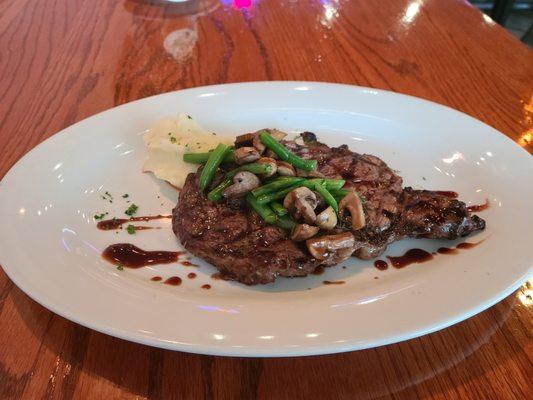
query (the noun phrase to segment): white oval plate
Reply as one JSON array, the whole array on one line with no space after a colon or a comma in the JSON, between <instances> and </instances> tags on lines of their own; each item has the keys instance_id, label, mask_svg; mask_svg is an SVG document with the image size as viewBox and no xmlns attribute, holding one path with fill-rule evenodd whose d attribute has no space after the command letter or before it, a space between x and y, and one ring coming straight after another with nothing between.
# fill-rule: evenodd
<instances>
[{"instance_id":1,"label":"white oval plate","mask_svg":"<svg viewBox=\"0 0 533 400\"><path fill-rule=\"evenodd\" d=\"M531 266L529 209L533 195L531 156L504 135L467 115L428 101L384 91L344 85L302 82L263 82L202 87L150 97L111 109L67 128L32 150L9 171L0 184L0 261L8 276L33 299L56 313L85 326L121 338L158 347L198 353L239 356L288 356L332 353L366 348L401 341L441 329L478 313L513 292L529 275ZM139 214L169 214L177 199L177 192L141 170L145 154L141 134L159 119L179 112L190 114L207 128L229 136L267 126L295 132L309 129L330 145L348 144L356 152L376 154L401 173L406 185L438 190L455 190L466 203L483 203L488 197L492 206L480 215L487 220L487 230L467 240L483 244L454 256L440 255L430 262L382 272L374 268L372 264L355 258L320 275L294 279L280 279L272 285L251 287L209 278L216 269L198 260L200 268L185 267L175 264L120 271L100 258L101 251L109 244L128 241L147 249L175 250L180 248L167 220L156 223L164 228L132 234L97 231L93 214L106 211L112 216L121 216L129 204L120 196L126 192L139 207ZM386 254L399 255L412 246L432 250L457 243L427 240L407 240L391 245ZM182 276L183 284L177 288L149 280L154 276ZM322 280L345 280L343 285L323 285ZM107 190L114 196L113 204L100 198ZM195 280L186 279L188 271L199 274ZM199 289L206 282L213 286L211 290Z\"/></svg>"}]
</instances>

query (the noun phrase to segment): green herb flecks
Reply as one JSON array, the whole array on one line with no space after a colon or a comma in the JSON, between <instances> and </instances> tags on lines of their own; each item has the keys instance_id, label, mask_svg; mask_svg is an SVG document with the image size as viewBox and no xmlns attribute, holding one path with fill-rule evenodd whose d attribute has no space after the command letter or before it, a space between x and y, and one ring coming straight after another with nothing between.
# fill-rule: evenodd
<instances>
[{"instance_id":1,"label":"green herb flecks","mask_svg":"<svg viewBox=\"0 0 533 400\"><path fill-rule=\"evenodd\" d=\"M118 269L116 270L122 271L124 268L122 263L118 263L116 267Z\"/></svg>"},{"instance_id":2,"label":"green herb flecks","mask_svg":"<svg viewBox=\"0 0 533 400\"><path fill-rule=\"evenodd\" d=\"M129 194L126 194L122 195L122 198L128 198L129 196Z\"/></svg>"},{"instance_id":3,"label":"green herb flecks","mask_svg":"<svg viewBox=\"0 0 533 400\"><path fill-rule=\"evenodd\" d=\"M126 209L125 214L129 216L133 216L137 211L138 210L138 206L135 204L131 204L127 210Z\"/></svg>"},{"instance_id":4,"label":"green herb flecks","mask_svg":"<svg viewBox=\"0 0 533 400\"><path fill-rule=\"evenodd\" d=\"M136 229L134 225L129 224L127 227L127 230L128 234L134 234L136 233Z\"/></svg>"},{"instance_id":5,"label":"green herb flecks","mask_svg":"<svg viewBox=\"0 0 533 400\"><path fill-rule=\"evenodd\" d=\"M102 220L107 214L108 216L108 212L104 212L106 213L96 214L95 214L93 218L96 220Z\"/></svg>"}]
</instances>

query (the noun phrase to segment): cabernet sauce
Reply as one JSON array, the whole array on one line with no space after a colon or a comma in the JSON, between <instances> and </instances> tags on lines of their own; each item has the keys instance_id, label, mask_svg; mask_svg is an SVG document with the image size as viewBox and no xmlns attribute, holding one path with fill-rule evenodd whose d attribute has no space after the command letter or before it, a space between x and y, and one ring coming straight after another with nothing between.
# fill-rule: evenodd
<instances>
[{"instance_id":1,"label":"cabernet sauce","mask_svg":"<svg viewBox=\"0 0 533 400\"><path fill-rule=\"evenodd\" d=\"M163 278L159 276L155 276L151 278L151 281L161 281L162 279Z\"/></svg>"},{"instance_id":2,"label":"cabernet sauce","mask_svg":"<svg viewBox=\"0 0 533 400\"><path fill-rule=\"evenodd\" d=\"M214 280L221 280L222 278L220 273L215 273L211 275L211 278Z\"/></svg>"},{"instance_id":3,"label":"cabernet sauce","mask_svg":"<svg viewBox=\"0 0 533 400\"><path fill-rule=\"evenodd\" d=\"M133 217L126 219L117 219L115 218L101 221L97 223L97 228L101 230L111 230L120 229L122 225L128 223L141 221L146 222L152 220L171 218L173 217L170 215L158 215L154 216L145 216ZM154 229L149 227L139 227L135 226L135 230Z\"/></svg>"},{"instance_id":4,"label":"cabernet sauce","mask_svg":"<svg viewBox=\"0 0 533 400\"><path fill-rule=\"evenodd\" d=\"M196 278L197 274L196 276L196 273L190 273L186 276L190 279L192 279Z\"/></svg>"},{"instance_id":5,"label":"cabernet sauce","mask_svg":"<svg viewBox=\"0 0 533 400\"><path fill-rule=\"evenodd\" d=\"M199 266L195 264L190 262L191 261L185 260L184 261L180 261L180 264L184 266L190 266L197 267Z\"/></svg>"},{"instance_id":6,"label":"cabernet sauce","mask_svg":"<svg viewBox=\"0 0 533 400\"><path fill-rule=\"evenodd\" d=\"M170 285L174 286L178 286L181 285L182 281L183 280L179 277L177 276L173 276L166 279L164 283Z\"/></svg>"},{"instance_id":7,"label":"cabernet sauce","mask_svg":"<svg viewBox=\"0 0 533 400\"><path fill-rule=\"evenodd\" d=\"M445 254L450 255L457 254L458 252L458 250L454 248L453 248L442 247L437 250L437 253L441 254Z\"/></svg>"},{"instance_id":8,"label":"cabernet sauce","mask_svg":"<svg viewBox=\"0 0 533 400\"><path fill-rule=\"evenodd\" d=\"M211 285L207 284L205 284L200 287L203 289L211 289Z\"/></svg>"},{"instance_id":9,"label":"cabernet sauce","mask_svg":"<svg viewBox=\"0 0 533 400\"><path fill-rule=\"evenodd\" d=\"M489 209L490 203L488 199L487 199L484 204L477 205L473 205L467 206L467 210L470 212L480 212L486 210L488 207Z\"/></svg>"},{"instance_id":10,"label":"cabernet sauce","mask_svg":"<svg viewBox=\"0 0 533 400\"><path fill-rule=\"evenodd\" d=\"M382 270L383 271L388 269L388 264L386 261L382 260L376 260L375 262L374 260L374 265L378 270Z\"/></svg>"},{"instance_id":11,"label":"cabernet sauce","mask_svg":"<svg viewBox=\"0 0 533 400\"><path fill-rule=\"evenodd\" d=\"M475 247L483 241L481 241L477 243L472 243L466 242L460 243L455 247L458 249L470 249L474 247Z\"/></svg>"},{"instance_id":12,"label":"cabernet sauce","mask_svg":"<svg viewBox=\"0 0 533 400\"><path fill-rule=\"evenodd\" d=\"M453 255L459 253L459 249L470 249L478 245L484 241L482 239L480 242L474 243L466 242L460 243L454 248L440 247L437 252L432 254L424 250L416 248L408 250L404 255L396 257L390 256L386 256L391 262L394 267L398 268L402 268L408 265L415 263L420 263L428 261L434 258L434 255L439 254ZM376 263L382 260L378 260L374 263L377 268Z\"/></svg>"},{"instance_id":13,"label":"cabernet sauce","mask_svg":"<svg viewBox=\"0 0 533 400\"><path fill-rule=\"evenodd\" d=\"M453 191L435 191L436 194L452 198L456 198L458 197L458 193Z\"/></svg>"},{"instance_id":14,"label":"cabernet sauce","mask_svg":"<svg viewBox=\"0 0 533 400\"><path fill-rule=\"evenodd\" d=\"M166 264L176 262L183 252L159 251L147 251L128 243L118 243L107 247L102 254L103 258L115 265L119 265L130 268L138 268L150 265L159 264Z\"/></svg>"},{"instance_id":15,"label":"cabernet sauce","mask_svg":"<svg viewBox=\"0 0 533 400\"><path fill-rule=\"evenodd\" d=\"M338 285L343 284L346 282L344 281L330 281L326 280L322 282L324 283L322 284L329 285Z\"/></svg>"},{"instance_id":16,"label":"cabernet sauce","mask_svg":"<svg viewBox=\"0 0 533 400\"><path fill-rule=\"evenodd\" d=\"M433 255L425 250L415 248L407 251L404 255L395 257L391 256L387 256L391 263L395 268L402 268L414 263L422 263L433 259Z\"/></svg>"}]
</instances>

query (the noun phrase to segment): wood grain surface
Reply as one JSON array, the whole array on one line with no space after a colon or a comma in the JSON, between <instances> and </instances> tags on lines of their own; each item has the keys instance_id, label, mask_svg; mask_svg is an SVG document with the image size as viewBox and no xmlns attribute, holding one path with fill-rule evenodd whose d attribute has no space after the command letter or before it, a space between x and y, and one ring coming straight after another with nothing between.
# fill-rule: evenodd
<instances>
[{"instance_id":1,"label":"wood grain surface","mask_svg":"<svg viewBox=\"0 0 533 400\"><path fill-rule=\"evenodd\" d=\"M421 97L456 108L495 127L531 152L533 99L533 52L465 1L423 0L338 1L256 0L195 1L165 6L130 0L0 0L0 178L27 151L62 128L102 110L136 99L168 91L209 84L261 80L305 80L338 82L381 88ZM168 399L303 399L318 398L351 399L456 399L525 399L531 395L533 370L532 318L533 304L530 283L487 311L443 331L394 345L338 355L280 359L244 359L203 356L167 351L130 343L89 330L49 312L27 297L0 271L0 399L119 399L139 398Z\"/></svg>"}]
</instances>

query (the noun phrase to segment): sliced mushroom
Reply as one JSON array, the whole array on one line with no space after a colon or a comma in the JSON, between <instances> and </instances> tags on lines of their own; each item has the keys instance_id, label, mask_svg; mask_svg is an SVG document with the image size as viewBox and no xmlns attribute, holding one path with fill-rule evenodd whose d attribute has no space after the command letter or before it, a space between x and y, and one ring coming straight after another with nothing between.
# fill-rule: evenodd
<instances>
[{"instance_id":1,"label":"sliced mushroom","mask_svg":"<svg viewBox=\"0 0 533 400\"><path fill-rule=\"evenodd\" d=\"M310 203L302 199L297 199L294 204L294 208L295 212L293 213L294 217L298 220L302 220L309 224L314 224L316 220L316 214L314 211L314 209Z\"/></svg>"},{"instance_id":2,"label":"sliced mushroom","mask_svg":"<svg viewBox=\"0 0 533 400\"><path fill-rule=\"evenodd\" d=\"M346 209L349 211L351 216L351 227L353 231L359 230L365 226L365 217L363 207L361 201L359 197L355 191L351 191L343 198L339 204L339 214L342 218Z\"/></svg>"},{"instance_id":3,"label":"sliced mushroom","mask_svg":"<svg viewBox=\"0 0 533 400\"><path fill-rule=\"evenodd\" d=\"M236 149L234 155L235 153L235 159L236 163L240 165L242 164L254 162L260 158L260 155L258 151L253 147L241 147L237 149Z\"/></svg>"},{"instance_id":4,"label":"sliced mushroom","mask_svg":"<svg viewBox=\"0 0 533 400\"><path fill-rule=\"evenodd\" d=\"M330 230L334 228L337 224L337 216L335 210L331 207L329 207L317 215L315 223L323 230Z\"/></svg>"},{"instance_id":5,"label":"sliced mushroom","mask_svg":"<svg viewBox=\"0 0 533 400\"><path fill-rule=\"evenodd\" d=\"M254 133L245 133L247 134L240 135L236 137L235 142L235 146L236 148L248 146L252 146L254 137Z\"/></svg>"},{"instance_id":6,"label":"sliced mushroom","mask_svg":"<svg viewBox=\"0 0 533 400\"><path fill-rule=\"evenodd\" d=\"M326 203L322 195L319 193L315 191L313 191L317 199L317 208L322 209L323 209L326 207Z\"/></svg>"},{"instance_id":7,"label":"sliced mushroom","mask_svg":"<svg viewBox=\"0 0 533 400\"><path fill-rule=\"evenodd\" d=\"M279 141L283 140L287 135L288 134L284 132L277 129L268 129L268 131L273 138Z\"/></svg>"},{"instance_id":8,"label":"sliced mushroom","mask_svg":"<svg viewBox=\"0 0 533 400\"><path fill-rule=\"evenodd\" d=\"M253 189L260 185L260 181L258 177L252 173L247 171L243 171L236 173L233 179L234 184L230 186L222 193L225 198L234 198L241 197L245 195Z\"/></svg>"},{"instance_id":9,"label":"sliced mushroom","mask_svg":"<svg viewBox=\"0 0 533 400\"><path fill-rule=\"evenodd\" d=\"M356 244L353 234L349 232L346 232L341 234L321 236L316 238L308 239L306 243L308 250L315 259L324 261L327 263L338 263L350 257L355 250Z\"/></svg>"},{"instance_id":10,"label":"sliced mushroom","mask_svg":"<svg viewBox=\"0 0 533 400\"><path fill-rule=\"evenodd\" d=\"M287 194L284 200L284 207L288 209L296 220L302 220L309 224L313 224L316 219L316 215L314 211L318 203L315 193L306 187L300 187Z\"/></svg>"},{"instance_id":11,"label":"sliced mushroom","mask_svg":"<svg viewBox=\"0 0 533 400\"><path fill-rule=\"evenodd\" d=\"M272 158L266 157L261 157L257 162L261 164L270 165L271 167L271 171L266 174L261 175L266 178L273 176L277 171L277 165L276 161Z\"/></svg>"},{"instance_id":12,"label":"sliced mushroom","mask_svg":"<svg viewBox=\"0 0 533 400\"><path fill-rule=\"evenodd\" d=\"M259 132L254 133L253 141L252 142L255 149L261 154L265 151L266 147L261 141L259 135L260 130Z\"/></svg>"},{"instance_id":13,"label":"sliced mushroom","mask_svg":"<svg viewBox=\"0 0 533 400\"><path fill-rule=\"evenodd\" d=\"M284 204L283 202L284 207L290 210L297 199L303 199L311 204L314 211L318 203L316 195L313 191L306 187L302 186L293 190L289 193L288 193L284 199Z\"/></svg>"},{"instance_id":14,"label":"sliced mushroom","mask_svg":"<svg viewBox=\"0 0 533 400\"><path fill-rule=\"evenodd\" d=\"M313 226L306 224L297 224L293 229L291 235L291 239L295 241L302 241L311 238L319 232L319 228L315 226Z\"/></svg>"},{"instance_id":15,"label":"sliced mushroom","mask_svg":"<svg viewBox=\"0 0 533 400\"><path fill-rule=\"evenodd\" d=\"M279 156L273 151L271 149L267 149L266 153L265 151L265 156L269 158L272 158L276 160L279 160Z\"/></svg>"},{"instance_id":16,"label":"sliced mushroom","mask_svg":"<svg viewBox=\"0 0 533 400\"><path fill-rule=\"evenodd\" d=\"M286 176L295 176L296 174L295 168L290 164L286 162L282 161L277 161L277 171L279 175Z\"/></svg>"}]
</instances>

